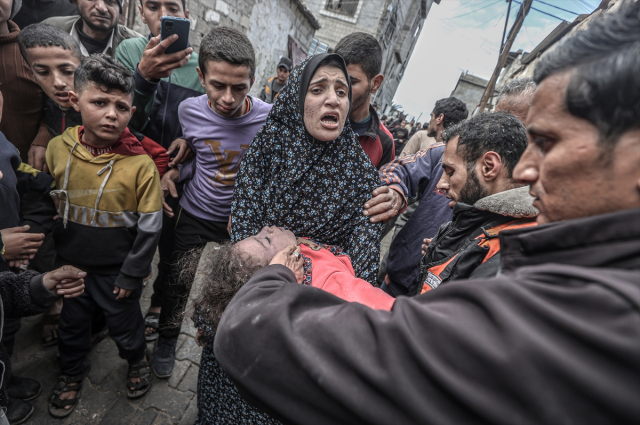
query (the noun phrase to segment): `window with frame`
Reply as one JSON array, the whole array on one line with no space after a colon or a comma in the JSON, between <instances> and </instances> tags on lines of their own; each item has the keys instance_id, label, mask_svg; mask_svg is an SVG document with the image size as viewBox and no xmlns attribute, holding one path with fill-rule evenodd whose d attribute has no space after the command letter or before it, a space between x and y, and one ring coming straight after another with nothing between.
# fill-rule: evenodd
<instances>
[{"instance_id":1,"label":"window with frame","mask_svg":"<svg viewBox=\"0 0 640 425\"><path fill-rule=\"evenodd\" d=\"M397 22L397 11L394 11L392 15L390 17L383 35L383 39L385 46L389 46L390 45L392 40L395 33Z\"/></svg>"},{"instance_id":2,"label":"window with frame","mask_svg":"<svg viewBox=\"0 0 640 425\"><path fill-rule=\"evenodd\" d=\"M327 0L325 6L325 10L333 12L352 17L355 15L359 1L360 0Z\"/></svg>"}]
</instances>

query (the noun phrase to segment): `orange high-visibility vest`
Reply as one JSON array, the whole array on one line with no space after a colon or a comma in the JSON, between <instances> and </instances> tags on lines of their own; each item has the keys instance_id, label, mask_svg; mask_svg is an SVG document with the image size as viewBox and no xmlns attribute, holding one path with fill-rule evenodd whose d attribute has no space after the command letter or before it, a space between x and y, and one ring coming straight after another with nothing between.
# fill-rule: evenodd
<instances>
[{"instance_id":1,"label":"orange high-visibility vest","mask_svg":"<svg viewBox=\"0 0 640 425\"><path fill-rule=\"evenodd\" d=\"M480 235L475 238L478 246L488 248L488 252L482 262L482 265L497 254L500 250L500 244L498 236L502 230L523 228L535 226L537 223L529 218L517 220L492 227L486 230ZM443 273L451 263L455 261L458 257L460 252L459 252L442 264L435 265L429 268L422 284L421 294L438 287L443 280Z\"/></svg>"}]
</instances>

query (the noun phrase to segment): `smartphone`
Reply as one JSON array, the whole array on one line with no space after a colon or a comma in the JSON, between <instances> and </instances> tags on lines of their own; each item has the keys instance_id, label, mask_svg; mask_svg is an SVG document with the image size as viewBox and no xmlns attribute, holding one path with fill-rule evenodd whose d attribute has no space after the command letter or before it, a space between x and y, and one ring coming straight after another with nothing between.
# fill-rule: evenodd
<instances>
[{"instance_id":1,"label":"smartphone","mask_svg":"<svg viewBox=\"0 0 640 425\"><path fill-rule=\"evenodd\" d=\"M163 40L174 34L177 34L179 38L170 45L168 47L164 52L167 54L175 53L186 49L188 46L190 23L189 19L169 16L163 16L161 19L161 39Z\"/></svg>"}]
</instances>

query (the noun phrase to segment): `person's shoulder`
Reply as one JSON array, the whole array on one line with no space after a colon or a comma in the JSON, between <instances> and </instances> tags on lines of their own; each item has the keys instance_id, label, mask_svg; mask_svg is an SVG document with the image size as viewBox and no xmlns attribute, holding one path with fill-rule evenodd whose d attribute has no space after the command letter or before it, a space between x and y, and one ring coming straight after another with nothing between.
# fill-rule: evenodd
<instances>
[{"instance_id":1,"label":"person's shoulder","mask_svg":"<svg viewBox=\"0 0 640 425\"><path fill-rule=\"evenodd\" d=\"M274 104L267 103L256 97L251 96L253 103L253 107L257 111L256 120L265 120L270 112Z\"/></svg>"},{"instance_id":2,"label":"person's shoulder","mask_svg":"<svg viewBox=\"0 0 640 425\"><path fill-rule=\"evenodd\" d=\"M201 110L203 105L206 104L208 99L206 94L201 95L193 97L189 97L185 99L179 104L178 109L178 114L190 113Z\"/></svg>"},{"instance_id":3,"label":"person's shoulder","mask_svg":"<svg viewBox=\"0 0 640 425\"><path fill-rule=\"evenodd\" d=\"M194 121L211 121L210 117L211 115L207 113L206 108L208 108L207 102L208 100L206 93L200 96L190 97L185 99L178 105L178 117L183 127L188 121L192 125Z\"/></svg>"},{"instance_id":4,"label":"person's shoulder","mask_svg":"<svg viewBox=\"0 0 640 425\"><path fill-rule=\"evenodd\" d=\"M79 15L74 15L70 16L66 16L52 17L48 18L41 23L48 24L56 27L61 29L65 31L70 31L74 23L80 18Z\"/></svg>"},{"instance_id":5,"label":"person's shoulder","mask_svg":"<svg viewBox=\"0 0 640 425\"><path fill-rule=\"evenodd\" d=\"M134 31L123 25L118 24L118 31L124 41L126 39L137 38L144 38L144 36L135 31Z\"/></svg>"},{"instance_id":6,"label":"person's shoulder","mask_svg":"<svg viewBox=\"0 0 640 425\"><path fill-rule=\"evenodd\" d=\"M123 40L118 44L117 51L125 51L128 53L140 52L140 56L148 43L148 38L141 36L137 37L128 38Z\"/></svg>"},{"instance_id":7,"label":"person's shoulder","mask_svg":"<svg viewBox=\"0 0 640 425\"><path fill-rule=\"evenodd\" d=\"M384 124L380 121L377 132L379 137L382 139L386 138L392 140L393 138L392 134L391 133Z\"/></svg>"}]
</instances>

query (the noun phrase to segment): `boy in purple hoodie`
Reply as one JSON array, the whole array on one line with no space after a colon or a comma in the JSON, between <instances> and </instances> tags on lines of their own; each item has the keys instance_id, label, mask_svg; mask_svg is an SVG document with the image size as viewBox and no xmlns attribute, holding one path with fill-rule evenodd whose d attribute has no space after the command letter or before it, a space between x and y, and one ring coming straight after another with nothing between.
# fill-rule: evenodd
<instances>
[{"instance_id":1,"label":"boy in purple hoodie","mask_svg":"<svg viewBox=\"0 0 640 425\"><path fill-rule=\"evenodd\" d=\"M184 193L177 212L164 204L165 213L170 216L177 214L175 233L175 249L171 263L175 264L186 253L211 241L220 242L230 239L228 227L233 192L236 175L243 156L256 134L266 121L271 105L247 95L255 80L255 52L247 36L239 31L228 27L218 27L211 30L202 40L200 45L198 75L207 95L187 99L180 104L178 113L184 136L195 155L189 160L165 174L162 180L163 191L176 197L174 181L185 182ZM172 265L171 282L164 295L160 317L158 342L152 365L153 372L160 378L167 378L171 375L175 361L176 342L180 331L179 318L184 308L189 289L179 278L180 268Z\"/></svg>"}]
</instances>

